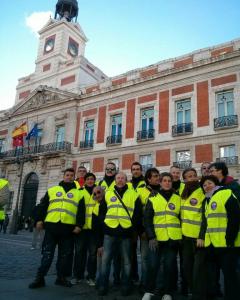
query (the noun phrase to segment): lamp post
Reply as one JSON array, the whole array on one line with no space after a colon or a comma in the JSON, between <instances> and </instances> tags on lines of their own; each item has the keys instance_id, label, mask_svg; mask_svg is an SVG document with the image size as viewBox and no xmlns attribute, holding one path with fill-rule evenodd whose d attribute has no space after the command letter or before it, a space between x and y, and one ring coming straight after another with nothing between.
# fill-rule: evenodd
<instances>
[{"instance_id":1,"label":"lamp post","mask_svg":"<svg viewBox=\"0 0 240 300\"><path fill-rule=\"evenodd\" d=\"M15 162L19 164L20 166L20 173L19 178L20 176L19 182L17 194L17 198L15 208L14 207L12 218L10 232L12 234L16 234L18 233L19 209L19 205L21 190L23 173L24 163L28 161L32 161L32 157L31 156L27 157L23 156L24 157L18 157Z\"/></svg>"}]
</instances>

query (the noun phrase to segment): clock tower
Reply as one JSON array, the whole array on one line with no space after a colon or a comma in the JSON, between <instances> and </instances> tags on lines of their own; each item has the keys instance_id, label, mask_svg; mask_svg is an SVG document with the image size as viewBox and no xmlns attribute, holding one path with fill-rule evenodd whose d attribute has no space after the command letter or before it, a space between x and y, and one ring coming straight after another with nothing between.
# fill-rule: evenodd
<instances>
[{"instance_id":1,"label":"clock tower","mask_svg":"<svg viewBox=\"0 0 240 300\"><path fill-rule=\"evenodd\" d=\"M107 76L100 70L89 62L84 56L87 39L81 27L77 21L78 13L78 5L77 0L58 0L56 7L54 19L50 18L46 25L39 31L39 44L37 58L35 62L36 65L34 73L19 79L16 96L16 103L26 98L30 93L33 90L40 85L45 85L74 92L79 93L81 88L87 85L93 84L106 78Z\"/></svg>"}]
</instances>

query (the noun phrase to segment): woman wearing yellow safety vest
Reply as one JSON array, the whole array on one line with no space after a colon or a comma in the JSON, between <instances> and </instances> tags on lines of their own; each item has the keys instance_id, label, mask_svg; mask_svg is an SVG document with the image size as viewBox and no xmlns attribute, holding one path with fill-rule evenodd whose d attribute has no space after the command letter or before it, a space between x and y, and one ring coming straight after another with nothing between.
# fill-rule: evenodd
<instances>
[{"instance_id":1,"label":"woman wearing yellow safety vest","mask_svg":"<svg viewBox=\"0 0 240 300\"><path fill-rule=\"evenodd\" d=\"M150 195L146 204L144 215L144 221L145 229L149 242L149 256L147 288L146 292L142 299L146 300L151 298L154 294L156 290L161 292L162 299L171 300L173 299L174 286L175 280L174 274L175 268L175 262L179 243L182 238L180 219L180 208L181 204L180 197L173 192L172 185L173 179L171 174L166 172L161 174L161 180L160 178L161 188L159 192L153 191ZM158 283L157 276L160 266L161 259L163 262L163 282L162 291Z\"/></svg>"},{"instance_id":2,"label":"woman wearing yellow safety vest","mask_svg":"<svg viewBox=\"0 0 240 300\"><path fill-rule=\"evenodd\" d=\"M211 288L211 283L216 281L214 269L216 264L221 268L224 275L224 299L227 300L239 299L240 292L239 283L237 279L237 259L239 255L240 245L240 207L237 199L231 190L226 187L222 187L218 186L218 182L216 176L206 176L202 178L201 183L206 194L206 200L205 215L206 219L204 219L202 227L205 227L205 242L208 269L207 284L207 291L210 296L214 295L214 292Z\"/></svg>"}]
</instances>

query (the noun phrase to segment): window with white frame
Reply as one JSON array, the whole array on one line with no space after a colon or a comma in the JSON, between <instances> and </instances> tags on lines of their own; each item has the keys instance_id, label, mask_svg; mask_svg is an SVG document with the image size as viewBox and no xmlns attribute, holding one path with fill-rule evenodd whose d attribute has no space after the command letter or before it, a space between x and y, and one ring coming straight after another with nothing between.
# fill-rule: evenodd
<instances>
[{"instance_id":1,"label":"window with white frame","mask_svg":"<svg viewBox=\"0 0 240 300\"><path fill-rule=\"evenodd\" d=\"M150 154L146 154L148 155L140 155L139 160L143 168L143 172L147 172L145 171L153 166L152 158L152 155Z\"/></svg>"},{"instance_id":2,"label":"window with white frame","mask_svg":"<svg viewBox=\"0 0 240 300\"><path fill-rule=\"evenodd\" d=\"M191 154L189 150L186 150L182 151L177 151L176 154L176 158L177 162L181 162L190 161L191 159Z\"/></svg>"},{"instance_id":3,"label":"window with white frame","mask_svg":"<svg viewBox=\"0 0 240 300\"><path fill-rule=\"evenodd\" d=\"M177 101L176 104L176 116L177 124L191 123L191 99L183 99L185 100Z\"/></svg>"},{"instance_id":4,"label":"window with white frame","mask_svg":"<svg viewBox=\"0 0 240 300\"><path fill-rule=\"evenodd\" d=\"M6 151L6 140L4 139L0 139L0 153L2 153Z\"/></svg>"},{"instance_id":5,"label":"window with white frame","mask_svg":"<svg viewBox=\"0 0 240 300\"><path fill-rule=\"evenodd\" d=\"M235 145L228 145L226 146L221 146L220 149L220 158L228 157L232 157L236 156L236 149Z\"/></svg>"},{"instance_id":6,"label":"window with white frame","mask_svg":"<svg viewBox=\"0 0 240 300\"><path fill-rule=\"evenodd\" d=\"M154 108L152 107L144 109L141 110L141 129L142 131L146 131L153 130L154 128Z\"/></svg>"},{"instance_id":7,"label":"window with white frame","mask_svg":"<svg viewBox=\"0 0 240 300\"><path fill-rule=\"evenodd\" d=\"M234 115L234 103L233 90L229 90L227 91L217 92L216 95L217 113L217 117L222 117L227 116Z\"/></svg>"},{"instance_id":8,"label":"window with white frame","mask_svg":"<svg viewBox=\"0 0 240 300\"><path fill-rule=\"evenodd\" d=\"M86 168L87 172L90 172L90 162L81 162L80 166L82 166Z\"/></svg>"},{"instance_id":9,"label":"window with white frame","mask_svg":"<svg viewBox=\"0 0 240 300\"><path fill-rule=\"evenodd\" d=\"M61 126L57 126L56 129L56 143L60 143L65 141L65 126L63 125L59 125Z\"/></svg>"},{"instance_id":10,"label":"window with white frame","mask_svg":"<svg viewBox=\"0 0 240 300\"><path fill-rule=\"evenodd\" d=\"M119 159L118 158L114 158L112 159L108 159L108 163L112 162L113 163L116 165L117 170L119 170Z\"/></svg>"},{"instance_id":11,"label":"window with white frame","mask_svg":"<svg viewBox=\"0 0 240 300\"><path fill-rule=\"evenodd\" d=\"M111 116L111 122L110 120L111 124L110 123L111 130L111 136L118 136L122 135L122 114L119 114Z\"/></svg>"},{"instance_id":12,"label":"window with white frame","mask_svg":"<svg viewBox=\"0 0 240 300\"><path fill-rule=\"evenodd\" d=\"M94 120L89 120L84 123L84 142L92 142L94 138Z\"/></svg>"}]
</instances>

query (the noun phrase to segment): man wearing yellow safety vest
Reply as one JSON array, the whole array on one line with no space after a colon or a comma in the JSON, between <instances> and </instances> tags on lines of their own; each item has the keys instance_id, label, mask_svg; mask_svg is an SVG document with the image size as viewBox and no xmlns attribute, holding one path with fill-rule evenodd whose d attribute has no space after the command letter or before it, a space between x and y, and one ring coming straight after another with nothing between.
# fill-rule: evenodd
<instances>
[{"instance_id":1,"label":"man wearing yellow safety vest","mask_svg":"<svg viewBox=\"0 0 240 300\"><path fill-rule=\"evenodd\" d=\"M184 278L187 284L189 294L192 294L193 289L200 289L195 286L202 283L195 280L195 279L201 268L201 262L204 258L204 250L202 247L203 241L200 237L200 230L202 219L202 203L205 197L202 189L198 180L197 171L193 168L189 168L184 170L182 176L184 180L185 186L181 195L181 223L183 239L182 242L183 270Z\"/></svg>"},{"instance_id":2,"label":"man wearing yellow safety vest","mask_svg":"<svg viewBox=\"0 0 240 300\"><path fill-rule=\"evenodd\" d=\"M90 287L95 285L96 266L97 262L97 238L96 233L92 226L92 215L94 208L97 203L94 199L93 191L96 185L95 184L96 178L94 174L89 172L84 176L85 186L80 190L81 196L82 207L81 214L84 221L84 225L79 235L75 236L75 241L74 266L73 271L74 275L73 284L78 284L84 279L85 269L87 265L87 281Z\"/></svg>"},{"instance_id":3,"label":"man wearing yellow safety vest","mask_svg":"<svg viewBox=\"0 0 240 300\"><path fill-rule=\"evenodd\" d=\"M69 168L64 171L63 180L56 186L50 187L38 207L38 211L36 219L36 227L40 229L44 224L45 234L42 249L42 255L41 264L37 272L36 278L29 286L30 289L39 288L45 286L45 281L44 279L52 263L56 246L58 245L58 257L56 266L57 268L57 277L55 284L67 287L71 287L73 285L66 278L68 270L69 258L73 252L73 236L79 234L84 224L84 222L79 215L81 210L80 191L76 188L76 184L74 182L74 169Z\"/></svg>"},{"instance_id":4,"label":"man wearing yellow safety vest","mask_svg":"<svg viewBox=\"0 0 240 300\"><path fill-rule=\"evenodd\" d=\"M184 188L184 184L181 180L181 172L179 166L175 165L177 166L171 166L170 169L170 173L173 177L173 188L178 195L182 195L181 194Z\"/></svg>"},{"instance_id":5,"label":"man wearing yellow safety vest","mask_svg":"<svg viewBox=\"0 0 240 300\"><path fill-rule=\"evenodd\" d=\"M224 299L229 300L238 299L240 292L239 283L237 279L237 260L239 256L240 246L240 207L237 199L231 190L226 187L220 187L217 177L209 175L211 176L204 176L201 180L201 184L205 192L206 199L205 216L203 219L201 230L205 233L205 238L204 245L206 248L206 260L208 273L205 276L205 281L208 295L213 299L216 294L215 288L213 285L216 279L216 275L215 271L216 265L221 268L224 276Z\"/></svg>"},{"instance_id":6,"label":"man wearing yellow safety vest","mask_svg":"<svg viewBox=\"0 0 240 300\"><path fill-rule=\"evenodd\" d=\"M155 291L160 292L162 299L172 300L174 289L175 279L174 275L175 267L175 262L179 243L182 238L180 219L180 211L181 201L179 195L175 194L172 188L172 183L173 179L170 173L165 172L161 174L160 182L161 186L160 191L153 191L149 196L144 213L144 223L147 236L149 240L149 257L147 277L147 283L146 292L142 299L151 299ZM163 286L159 286L158 273L160 268L161 260L163 263Z\"/></svg>"},{"instance_id":7,"label":"man wearing yellow safety vest","mask_svg":"<svg viewBox=\"0 0 240 300\"><path fill-rule=\"evenodd\" d=\"M131 240L134 230L141 231L142 229L142 205L137 193L132 188L128 188L127 183L127 178L125 173L118 173L115 178L116 184L113 190L108 190L105 195L105 201L100 202L99 212L103 221L104 233L102 267L102 273L100 277L99 289L98 293L102 296L108 293L108 285L111 263L115 252L120 248L122 263L122 287L121 291L123 296L129 295L131 288L131 282L130 278L131 270Z\"/></svg>"},{"instance_id":8,"label":"man wearing yellow safety vest","mask_svg":"<svg viewBox=\"0 0 240 300\"><path fill-rule=\"evenodd\" d=\"M9 184L7 180L1 178L0 181L0 232L2 231L3 225L5 218L5 214L4 207L7 203L9 199Z\"/></svg>"},{"instance_id":9,"label":"man wearing yellow safety vest","mask_svg":"<svg viewBox=\"0 0 240 300\"><path fill-rule=\"evenodd\" d=\"M100 186L106 191L109 189L113 189L116 183L115 182L115 176L117 172L117 170L116 166L114 162L109 162L106 164L105 173L105 174L102 180L101 180L96 184Z\"/></svg>"}]
</instances>

